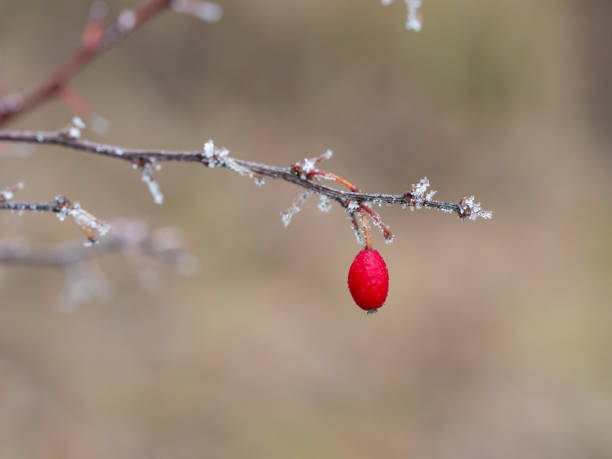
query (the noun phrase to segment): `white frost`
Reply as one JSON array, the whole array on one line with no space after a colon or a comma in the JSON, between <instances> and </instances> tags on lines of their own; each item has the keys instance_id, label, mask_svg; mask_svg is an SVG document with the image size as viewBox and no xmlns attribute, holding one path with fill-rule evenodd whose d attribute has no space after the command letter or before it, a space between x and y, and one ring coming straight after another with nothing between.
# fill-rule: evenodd
<instances>
[{"instance_id":1,"label":"white frost","mask_svg":"<svg viewBox=\"0 0 612 459\"><path fill-rule=\"evenodd\" d=\"M172 0L172 9L177 12L192 15L204 21L214 23L212 22L217 22L221 19L223 12L222 8L218 4L211 2L199 0Z\"/></svg>"},{"instance_id":2,"label":"white frost","mask_svg":"<svg viewBox=\"0 0 612 459\"><path fill-rule=\"evenodd\" d=\"M406 30L420 31L422 28L422 24L420 12L420 8L422 5L422 0L404 0L407 10ZM385 6L390 5L395 0L382 0L382 4Z\"/></svg>"},{"instance_id":3,"label":"white frost","mask_svg":"<svg viewBox=\"0 0 612 459\"><path fill-rule=\"evenodd\" d=\"M298 213L307 199L312 193L310 190L307 190L297 196L287 211L281 211L282 222L286 228L290 223L294 215Z\"/></svg>"},{"instance_id":4,"label":"white frost","mask_svg":"<svg viewBox=\"0 0 612 459\"><path fill-rule=\"evenodd\" d=\"M72 122L73 126L79 129L85 129L86 125L85 124L81 118L77 116L75 116L74 118L73 116Z\"/></svg>"},{"instance_id":5,"label":"white frost","mask_svg":"<svg viewBox=\"0 0 612 459\"><path fill-rule=\"evenodd\" d=\"M155 203L161 205L163 202L164 196L158 184L153 177L153 169L152 164L153 163L149 162L142 167L142 173L141 180L146 183Z\"/></svg>"},{"instance_id":6,"label":"white frost","mask_svg":"<svg viewBox=\"0 0 612 459\"><path fill-rule=\"evenodd\" d=\"M100 237L101 237L108 233L111 229L110 225L100 220L82 208L78 202L72 203L68 202L62 195L58 195L55 199L56 203L60 206L60 211L55 213L55 214L60 221L64 221L67 216L71 216L79 226L84 229L91 229Z\"/></svg>"},{"instance_id":7,"label":"white frost","mask_svg":"<svg viewBox=\"0 0 612 459\"><path fill-rule=\"evenodd\" d=\"M329 198L326 196L321 194L320 196L319 194L320 201L318 205L318 209L323 212L328 213L331 209L331 204Z\"/></svg>"},{"instance_id":8,"label":"white frost","mask_svg":"<svg viewBox=\"0 0 612 459\"><path fill-rule=\"evenodd\" d=\"M481 207L481 202L475 202L475 198L473 195L462 200L460 204L461 210L464 216L469 216L469 220L475 220L479 217L485 219L492 219L493 212L484 210Z\"/></svg>"}]
</instances>

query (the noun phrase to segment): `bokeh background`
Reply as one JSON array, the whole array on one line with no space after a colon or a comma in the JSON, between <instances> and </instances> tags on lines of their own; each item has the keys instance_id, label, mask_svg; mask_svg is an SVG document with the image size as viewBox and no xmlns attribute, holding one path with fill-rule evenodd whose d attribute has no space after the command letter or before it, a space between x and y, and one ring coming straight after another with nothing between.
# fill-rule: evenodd
<instances>
[{"instance_id":1,"label":"bokeh background","mask_svg":"<svg viewBox=\"0 0 612 459\"><path fill-rule=\"evenodd\" d=\"M165 13L80 73L72 85L111 126L104 138L88 130L85 137L125 146L197 149L210 137L240 158L284 166L332 148L336 156L325 165L367 191L400 192L427 175L441 198L454 201L472 193L495 213L492 221L467 222L438 212L380 209L397 237L388 247L377 234L374 242L387 261L392 282L388 302L378 314L367 316L355 306L345 285L348 268L359 248L340 207L323 215L313 199L286 230L279 217L300 190L288 184L269 181L262 189L235 173L172 163L156 174L167 200L157 207L136 172L125 164L69 150L2 146L0 184L26 183L21 199L48 200L61 191L105 219L128 217L145 220L150 228L173 227L181 231L185 247L199 260L199 271L189 278L161 265L156 278L144 275L122 255L104 256L95 262L108 281L104 294L73 308L64 308L66 275L60 269L2 266L0 285L0 457L5 458L450 458L612 458L612 307L612 86L611 81L612 5L608 0L424 1L422 33L406 32L403 2L383 8L378 0L348 1L221 0L224 18L214 25L177 13ZM0 2L0 72L4 86L22 92L38 82L77 45L90 3L80 0L4 0ZM1 239L27 238L34 247L83 237L76 226L47 215L18 215L0 214ZM56 100L6 126L15 129L55 129L65 125L74 112ZM111 1L113 15L137 2Z\"/></svg>"}]
</instances>

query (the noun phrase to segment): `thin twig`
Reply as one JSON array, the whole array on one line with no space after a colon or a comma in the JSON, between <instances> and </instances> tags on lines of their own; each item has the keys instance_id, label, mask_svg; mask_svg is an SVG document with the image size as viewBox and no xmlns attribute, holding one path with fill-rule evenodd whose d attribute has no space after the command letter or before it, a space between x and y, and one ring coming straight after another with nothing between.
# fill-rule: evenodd
<instances>
[{"instance_id":1,"label":"thin twig","mask_svg":"<svg viewBox=\"0 0 612 459\"><path fill-rule=\"evenodd\" d=\"M0 263L54 267L65 267L97 258L103 255L121 252L135 248L141 249L146 255L170 265L178 266L190 256L176 239L167 233L169 229L165 228L156 231L152 231L139 229L139 233L135 238L133 229L129 226L140 222L127 220L122 223L131 231L115 230L96 244L86 248L81 240L77 240L55 244L45 247L32 247L20 241L0 243ZM120 229L122 224L117 225Z\"/></svg>"},{"instance_id":2,"label":"thin twig","mask_svg":"<svg viewBox=\"0 0 612 459\"><path fill-rule=\"evenodd\" d=\"M92 40L82 40L81 44L69 58L62 63L46 78L38 85L25 94L21 95L13 94L0 99L0 126L56 96L62 92L72 78L93 60L159 14L169 9L172 0L151 0L132 11L124 11L115 22L104 30L99 36Z\"/></svg>"},{"instance_id":3,"label":"thin twig","mask_svg":"<svg viewBox=\"0 0 612 459\"><path fill-rule=\"evenodd\" d=\"M174 150L138 149L122 147L69 137L65 131L12 131L0 130L0 141L23 143L54 145L99 155L109 158L126 161L139 166L155 161L164 162L193 162L220 167L230 168L236 165L257 176L283 180L334 200L346 208L351 201L359 204L370 202L378 204L400 205L417 208L422 207L456 213L461 218L472 216L472 209L469 203L469 198L464 198L458 203L428 199L419 194L414 188L410 191L400 194L374 193L366 193L355 191L341 191L315 182L312 178L296 171L294 167L280 167L253 162L225 156L221 160L209 156L202 150L190 151ZM34 203L34 210L53 210L53 203ZM20 203L0 203L0 209L9 209L20 210L15 206ZM31 210L26 208L21 210Z\"/></svg>"}]
</instances>

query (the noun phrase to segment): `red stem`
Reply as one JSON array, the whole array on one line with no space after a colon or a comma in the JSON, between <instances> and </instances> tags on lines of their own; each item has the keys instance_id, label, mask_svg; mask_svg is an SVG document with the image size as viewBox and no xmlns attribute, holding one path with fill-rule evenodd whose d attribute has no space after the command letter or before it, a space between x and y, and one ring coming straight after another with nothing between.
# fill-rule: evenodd
<instances>
[{"instance_id":1,"label":"red stem","mask_svg":"<svg viewBox=\"0 0 612 459\"><path fill-rule=\"evenodd\" d=\"M72 78L93 60L151 19L168 8L173 0L151 0L133 11L134 17L134 23L132 27L122 27L118 20L106 29L97 43L83 43L67 60L62 63L44 80L40 84L18 99L13 95L0 100L0 127L18 116L36 107L58 95Z\"/></svg>"}]
</instances>

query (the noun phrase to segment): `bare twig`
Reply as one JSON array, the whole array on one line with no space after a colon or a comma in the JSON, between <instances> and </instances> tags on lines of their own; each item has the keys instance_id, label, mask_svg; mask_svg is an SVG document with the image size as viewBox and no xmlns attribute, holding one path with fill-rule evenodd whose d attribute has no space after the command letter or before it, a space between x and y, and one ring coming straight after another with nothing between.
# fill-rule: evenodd
<instances>
[{"instance_id":1,"label":"bare twig","mask_svg":"<svg viewBox=\"0 0 612 459\"><path fill-rule=\"evenodd\" d=\"M170 229L163 228L155 231L149 231L144 223L137 220L129 220L123 219L114 221L111 233L97 244L90 247L84 247L81 240L60 243L45 247L32 248L26 243L19 240L0 243L0 263L56 267L63 267L91 260L107 254L122 252L129 249L137 248L147 255L164 263L178 267L191 255L187 253L180 242Z\"/></svg>"},{"instance_id":2,"label":"bare twig","mask_svg":"<svg viewBox=\"0 0 612 459\"><path fill-rule=\"evenodd\" d=\"M212 167L217 166L244 172L255 177L266 177L283 180L299 186L314 193L325 196L336 201L345 208L351 203L355 203L355 210L363 203L398 205L415 208L424 207L454 213L462 218L469 217L473 220L477 217L490 218L491 214L482 210L473 203L473 198L464 197L457 203L429 199L432 193L425 195L424 191L429 183L423 188L421 184L412 186L411 190L400 194L374 193L365 193L357 191L343 191L317 183L315 173L303 173L295 167L278 167L239 159L202 150L191 151L173 150L137 149L127 148L69 137L64 131L12 131L0 130L0 141L54 145L99 155L114 159L126 161L141 167L146 164L157 161L162 162L192 162L199 163ZM54 203L37 203L35 210L53 210ZM14 206L18 203L4 203L0 208L19 209Z\"/></svg>"},{"instance_id":3,"label":"bare twig","mask_svg":"<svg viewBox=\"0 0 612 459\"><path fill-rule=\"evenodd\" d=\"M102 19L93 17L89 22L80 45L70 57L62 63L46 78L37 86L25 94L11 94L0 99L0 126L6 123L21 114L34 108L62 92L73 77L93 60L159 14L167 10L171 6L172 0L150 0L137 9L124 11L115 22L104 30L102 30Z\"/></svg>"},{"instance_id":4,"label":"bare twig","mask_svg":"<svg viewBox=\"0 0 612 459\"><path fill-rule=\"evenodd\" d=\"M10 201L7 199L0 199L0 210L9 210L21 214L26 211L35 212L53 212L62 222L68 216L72 217L77 224L82 228L87 237L86 245L92 245L98 242L98 237L104 236L110 229L109 225L82 208L78 202L72 202L63 195L56 195L54 202L22 202Z\"/></svg>"},{"instance_id":5,"label":"bare twig","mask_svg":"<svg viewBox=\"0 0 612 459\"><path fill-rule=\"evenodd\" d=\"M97 298L103 300L110 300L112 289L111 280L107 277L98 264L97 259L103 256L120 253L123 257L125 263L135 274L143 289L150 291L160 287L164 277L160 269L162 264L172 268L181 275L190 276L198 271L199 261L185 249L180 232L172 227L149 230L145 222L137 219L120 218L113 220L111 233L98 244L87 248L78 240L39 247L31 247L25 238L0 240L0 265L43 267L62 270L64 277L64 289L58 299L60 308L66 312L71 312L81 303Z\"/></svg>"}]
</instances>

